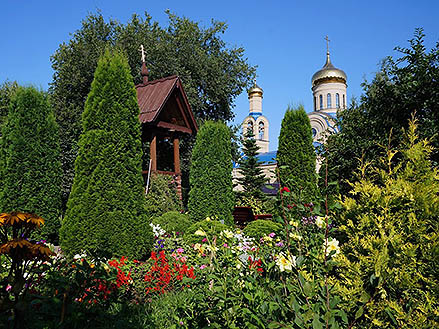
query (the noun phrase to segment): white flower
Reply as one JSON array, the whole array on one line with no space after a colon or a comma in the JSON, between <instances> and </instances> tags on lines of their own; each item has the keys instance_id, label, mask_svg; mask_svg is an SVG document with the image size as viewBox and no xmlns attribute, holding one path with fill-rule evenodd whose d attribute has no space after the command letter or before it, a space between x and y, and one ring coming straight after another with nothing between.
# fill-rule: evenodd
<instances>
[{"instance_id":1,"label":"white flower","mask_svg":"<svg viewBox=\"0 0 439 329\"><path fill-rule=\"evenodd\" d=\"M228 230L225 230L221 232L223 236L224 235L227 239L232 239L234 236L233 232L232 232Z\"/></svg>"},{"instance_id":2,"label":"white flower","mask_svg":"<svg viewBox=\"0 0 439 329\"><path fill-rule=\"evenodd\" d=\"M167 232L164 229L163 230L159 224L154 225L153 223L150 223L151 228L152 226L153 234L158 237L162 236Z\"/></svg>"},{"instance_id":3,"label":"white flower","mask_svg":"<svg viewBox=\"0 0 439 329\"><path fill-rule=\"evenodd\" d=\"M292 271L292 267L295 266L296 266L296 257L294 256L289 255L285 256L285 255L282 251L277 258L276 260L276 264L279 266L280 272L288 271L288 272Z\"/></svg>"},{"instance_id":4,"label":"white flower","mask_svg":"<svg viewBox=\"0 0 439 329\"><path fill-rule=\"evenodd\" d=\"M317 216L315 222L316 226L320 228L324 228L326 225L324 217Z\"/></svg>"},{"instance_id":5,"label":"white flower","mask_svg":"<svg viewBox=\"0 0 439 329\"><path fill-rule=\"evenodd\" d=\"M333 251L335 251L336 252L332 255L335 256L340 252L339 241L334 238L330 238L332 239L328 240L326 251L326 255L329 256L329 254Z\"/></svg>"}]
</instances>

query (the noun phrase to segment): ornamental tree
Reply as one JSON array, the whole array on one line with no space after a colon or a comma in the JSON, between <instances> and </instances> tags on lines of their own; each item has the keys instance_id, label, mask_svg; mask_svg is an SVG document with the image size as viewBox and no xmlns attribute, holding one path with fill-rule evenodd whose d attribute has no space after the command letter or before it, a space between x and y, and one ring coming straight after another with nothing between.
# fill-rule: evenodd
<instances>
[{"instance_id":1,"label":"ornamental tree","mask_svg":"<svg viewBox=\"0 0 439 329\"><path fill-rule=\"evenodd\" d=\"M255 198L261 200L265 199L265 196L261 189L263 185L268 181L260 166L257 156L259 149L253 134L252 130L248 129L244 135L243 146L243 156L238 161L239 167L238 172L243 176L237 179L237 180L244 190L244 194L246 197Z\"/></svg>"},{"instance_id":2,"label":"ornamental tree","mask_svg":"<svg viewBox=\"0 0 439 329\"><path fill-rule=\"evenodd\" d=\"M107 50L100 59L82 117L82 132L79 143L79 153L75 165L75 175L73 187L67 205L67 211L61 230L61 245L68 255L73 255L84 251L105 256L125 256L139 258L146 255L152 244L152 234L144 209L143 182L141 174L141 148L140 125L138 118L139 110L135 91L127 60L122 53Z\"/></svg>"},{"instance_id":3,"label":"ornamental tree","mask_svg":"<svg viewBox=\"0 0 439 329\"><path fill-rule=\"evenodd\" d=\"M233 219L232 214L234 203L234 199L232 177L231 141L230 129L224 123L218 122L207 121L201 127L198 133L192 154L192 161L190 171L190 188L188 206L189 213L192 219L196 221L200 221L210 217L214 217L219 220L223 220L226 225L233 225Z\"/></svg>"},{"instance_id":4,"label":"ornamental tree","mask_svg":"<svg viewBox=\"0 0 439 329\"><path fill-rule=\"evenodd\" d=\"M29 213L37 213L46 220L46 225L39 231L35 233L34 238L44 238L55 244L58 240L58 232L60 227L61 203L61 168L58 129L52 109L48 103L47 95L33 87L17 87L10 100L9 109L7 120L2 128L2 136L0 140L0 212L7 212L17 211Z\"/></svg>"},{"instance_id":5,"label":"ornamental tree","mask_svg":"<svg viewBox=\"0 0 439 329\"><path fill-rule=\"evenodd\" d=\"M316 156L313 144L311 127L309 119L302 104L296 109L288 108L282 121L279 139L277 157L281 185L290 187L294 193L301 193L302 199L310 201L315 199L317 195L316 166Z\"/></svg>"},{"instance_id":6,"label":"ornamental tree","mask_svg":"<svg viewBox=\"0 0 439 329\"><path fill-rule=\"evenodd\" d=\"M412 121L405 135L405 142L396 149L387 148L377 164L364 163L360 168L358 181L352 184L352 193L342 200L343 209L338 220L345 241L339 261L340 266L336 280L339 285L347 313L351 315L352 328L392 328L399 327L422 328L437 328L439 324L439 274L437 266L439 259L439 171L433 167L430 159L434 149L427 140L419 140L416 130L416 122ZM393 161L396 157L401 158L398 164Z\"/></svg>"}]
</instances>

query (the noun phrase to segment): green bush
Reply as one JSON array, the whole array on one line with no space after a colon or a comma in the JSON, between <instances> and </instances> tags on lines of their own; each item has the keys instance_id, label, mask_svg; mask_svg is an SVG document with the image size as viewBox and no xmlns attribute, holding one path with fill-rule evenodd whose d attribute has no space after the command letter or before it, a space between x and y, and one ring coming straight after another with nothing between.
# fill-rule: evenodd
<instances>
[{"instance_id":1,"label":"green bush","mask_svg":"<svg viewBox=\"0 0 439 329\"><path fill-rule=\"evenodd\" d=\"M316 176L316 156L314 148L310 121L302 105L296 109L288 108L282 121L279 139L279 145L277 155L277 159L279 170L280 181L282 186L288 186L292 191L301 193L302 198L313 202L317 196L318 192Z\"/></svg>"},{"instance_id":2,"label":"green bush","mask_svg":"<svg viewBox=\"0 0 439 329\"><path fill-rule=\"evenodd\" d=\"M439 170L433 167L430 159L433 149L426 140L417 140L416 125L412 122L405 137L406 141L399 150L387 149L378 166L362 165L358 182L353 184L352 194L343 200L343 210L339 219L340 227L346 242L342 247L339 272L342 276L333 279L342 286L341 291L347 312L356 323L352 328L439 328L439 274L437 265L439 260ZM394 157L399 157L400 161L394 165ZM361 313L354 311L362 304Z\"/></svg>"},{"instance_id":3,"label":"green bush","mask_svg":"<svg viewBox=\"0 0 439 329\"><path fill-rule=\"evenodd\" d=\"M257 239L261 239L260 238L269 234L273 232L277 235L282 232L283 228L281 224L268 220L256 220L251 222L245 227L243 231L244 235Z\"/></svg>"},{"instance_id":4,"label":"green bush","mask_svg":"<svg viewBox=\"0 0 439 329\"><path fill-rule=\"evenodd\" d=\"M57 244L60 224L61 207L61 175L60 150L57 124L46 95L33 87L17 87L11 98L7 120L2 128L2 137L0 141L0 212L8 212L17 211L37 214L45 219L45 224L39 232L35 232L33 237L46 239Z\"/></svg>"},{"instance_id":5,"label":"green bush","mask_svg":"<svg viewBox=\"0 0 439 329\"><path fill-rule=\"evenodd\" d=\"M207 219L202 221L194 223L188 228L184 237L185 241L189 244L201 243L204 238L206 237L212 242L215 235L217 238L217 246L220 242L220 233L225 230L230 230L230 227L224 224L219 221ZM206 236L195 235L195 233L199 230L206 232Z\"/></svg>"},{"instance_id":6,"label":"green bush","mask_svg":"<svg viewBox=\"0 0 439 329\"><path fill-rule=\"evenodd\" d=\"M151 248L153 236L144 208L144 201L143 179L141 175L141 136L138 118L139 110L133 81L126 58L121 54L107 50L99 61L92 87L87 99L82 119L83 131L80 138L78 156L75 163L75 175L73 187L67 205L67 210L61 231L61 244L65 252L70 256L84 251L108 257L120 255L138 259L145 256Z\"/></svg>"},{"instance_id":7,"label":"green bush","mask_svg":"<svg viewBox=\"0 0 439 329\"><path fill-rule=\"evenodd\" d=\"M233 225L233 218L232 214L234 203L234 198L232 178L231 135L230 129L225 124L218 122L207 121L199 130L193 150L192 155L192 161L190 171L190 188L188 206L189 214L194 221L201 221L210 216L214 216L229 225Z\"/></svg>"},{"instance_id":8,"label":"green bush","mask_svg":"<svg viewBox=\"0 0 439 329\"><path fill-rule=\"evenodd\" d=\"M187 214L183 214L177 211L171 211L163 214L162 216L154 218L152 221L153 224L159 224L165 231L169 233L174 232L185 233L188 229L193 223Z\"/></svg>"},{"instance_id":9,"label":"green bush","mask_svg":"<svg viewBox=\"0 0 439 329\"><path fill-rule=\"evenodd\" d=\"M165 175L152 174L150 178L150 186L148 192L146 196L145 207L147 214L150 218L154 218L168 212L173 211L180 211L182 208L182 204L177 194L176 184L172 182L172 177Z\"/></svg>"}]
</instances>

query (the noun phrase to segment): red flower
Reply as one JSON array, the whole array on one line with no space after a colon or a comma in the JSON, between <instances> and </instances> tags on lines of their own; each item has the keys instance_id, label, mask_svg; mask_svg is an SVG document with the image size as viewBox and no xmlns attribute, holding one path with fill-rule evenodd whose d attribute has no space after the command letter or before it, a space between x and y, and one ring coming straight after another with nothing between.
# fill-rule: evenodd
<instances>
[{"instance_id":1,"label":"red flower","mask_svg":"<svg viewBox=\"0 0 439 329\"><path fill-rule=\"evenodd\" d=\"M288 187L283 187L280 192L282 194L284 192L288 192L289 194L290 191Z\"/></svg>"}]
</instances>

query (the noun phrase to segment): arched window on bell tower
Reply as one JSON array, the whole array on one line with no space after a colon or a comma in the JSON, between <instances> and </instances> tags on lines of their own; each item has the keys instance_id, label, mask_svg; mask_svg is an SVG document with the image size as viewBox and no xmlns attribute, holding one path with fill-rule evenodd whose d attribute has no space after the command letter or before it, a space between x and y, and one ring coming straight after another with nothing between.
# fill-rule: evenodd
<instances>
[{"instance_id":1,"label":"arched window on bell tower","mask_svg":"<svg viewBox=\"0 0 439 329\"><path fill-rule=\"evenodd\" d=\"M262 122L259 122L259 129L258 136L259 140L263 140L264 139L265 127L264 122L260 121Z\"/></svg>"},{"instance_id":2,"label":"arched window on bell tower","mask_svg":"<svg viewBox=\"0 0 439 329\"><path fill-rule=\"evenodd\" d=\"M331 108L332 106L331 98L331 94L329 92L327 95L327 108Z\"/></svg>"},{"instance_id":3,"label":"arched window on bell tower","mask_svg":"<svg viewBox=\"0 0 439 329\"><path fill-rule=\"evenodd\" d=\"M340 100L339 93L336 93L336 108L339 109L340 107Z\"/></svg>"},{"instance_id":4,"label":"arched window on bell tower","mask_svg":"<svg viewBox=\"0 0 439 329\"><path fill-rule=\"evenodd\" d=\"M323 109L323 96L321 95L319 95L319 104L320 102L319 106L320 104L320 109Z\"/></svg>"},{"instance_id":5,"label":"arched window on bell tower","mask_svg":"<svg viewBox=\"0 0 439 329\"><path fill-rule=\"evenodd\" d=\"M250 119L247 123L247 132L250 131L254 134L254 130L253 123Z\"/></svg>"}]
</instances>

